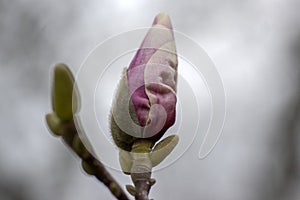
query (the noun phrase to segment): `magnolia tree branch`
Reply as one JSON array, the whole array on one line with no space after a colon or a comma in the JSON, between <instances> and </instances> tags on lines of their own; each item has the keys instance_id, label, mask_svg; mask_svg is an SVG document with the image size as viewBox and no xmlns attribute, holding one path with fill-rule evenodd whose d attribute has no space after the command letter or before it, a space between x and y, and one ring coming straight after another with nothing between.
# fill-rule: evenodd
<instances>
[{"instance_id":1,"label":"magnolia tree branch","mask_svg":"<svg viewBox=\"0 0 300 200\"><path fill-rule=\"evenodd\" d=\"M84 146L78 135L75 125L73 121L69 121L71 122L64 123L63 130L64 134L62 135L61 136L63 140L70 148L73 151L82 159L82 166L83 168L88 174L93 175L106 186L117 199L122 200L129 200L129 199L126 194L122 189L121 187L106 169L103 164L92 155ZM47 120L48 122L51 117L52 114L48 114L47 116Z\"/></svg>"},{"instance_id":2,"label":"magnolia tree branch","mask_svg":"<svg viewBox=\"0 0 300 200\"><path fill-rule=\"evenodd\" d=\"M121 187L108 171L106 169L102 163L102 162L95 158L84 146L77 133L75 127L73 122L72 124L73 130L63 136L63 139L67 144L82 160L82 166L83 168L88 174L93 175L106 186L117 199L122 200L128 200L128 198L126 194L122 189Z\"/></svg>"},{"instance_id":3,"label":"magnolia tree branch","mask_svg":"<svg viewBox=\"0 0 300 200\"><path fill-rule=\"evenodd\" d=\"M150 154L152 146L152 143L153 142L141 139L136 141L133 145L131 153L132 157L131 178L135 186L136 190L134 195L136 200L149 200L148 195L152 185L151 184L152 160L151 162Z\"/></svg>"},{"instance_id":4,"label":"magnolia tree branch","mask_svg":"<svg viewBox=\"0 0 300 200\"><path fill-rule=\"evenodd\" d=\"M124 200L129 200L129 199L126 194L121 187L106 169L103 164L90 153L84 146L78 135L78 133L75 126L73 121L69 121L71 122L64 123L64 133L62 136L63 140L82 160L82 166L83 168L88 174L93 175L106 186L117 199ZM47 117L47 122L52 116L52 114L48 114Z\"/></svg>"},{"instance_id":5,"label":"magnolia tree branch","mask_svg":"<svg viewBox=\"0 0 300 200\"><path fill-rule=\"evenodd\" d=\"M88 174L93 175L106 186L117 199L122 200L129 200L126 194L118 183L114 179L104 166L99 160L95 158L91 152L87 150L79 136L80 130L75 126L74 119L74 113L78 110L79 95L79 91L77 90L73 75L67 66L63 64L56 64L54 71L54 78L52 90L52 106L53 112L46 115L46 120L49 128L54 135L62 137L63 141L82 159L82 167ZM77 96L72 94L77 93Z\"/></svg>"}]
</instances>

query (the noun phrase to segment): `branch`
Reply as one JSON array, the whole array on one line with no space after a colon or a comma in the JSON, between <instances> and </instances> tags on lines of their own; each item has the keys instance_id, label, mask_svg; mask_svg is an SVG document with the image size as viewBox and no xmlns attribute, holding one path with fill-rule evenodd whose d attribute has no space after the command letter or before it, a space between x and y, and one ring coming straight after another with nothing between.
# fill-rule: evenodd
<instances>
[{"instance_id":1,"label":"branch","mask_svg":"<svg viewBox=\"0 0 300 200\"><path fill-rule=\"evenodd\" d=\"M148 195L152 185L151 183L152 163L150 156L150 153L153 145L152 141L140 139L140 140L135 141L135 142L132 147L131 153L132 157L132 161L131 176L133 182L135 186L135 199L138 200L149 200Z\"/></svg>"},{"instance_id":2,"label":"branch","mask_svg":"<svg viewBox=\"0 0 300 200\"><path fill-rule=\"evenodd\" d=\"M69 68L63 64L57 64L54 69L54 77L52 91L52 106L53 112L46 115L46 119L49 129L57 136L61 136L66 144L82 159L82 167L88 174L93 175L106 186L117 199L122 200L129 200L125 193L120 186L114 179L106 169L103 164L92 155L92 153L87 150L79 136L78 132L81 131L76 128L74 121L74 114L79 108L79 92L76 86L73 75Z\"/></svg>"},{"instance_id":3,"label":"branch","mask_svg":"<svg viewBox=\"0 0 300 200\"><path fill-rule=\"evenodd\" d=\"M106 186L117 199L122 200L130 200L120 186L106 169L102 163L98 160L87 150L79 137L78 132L76 128L73 119L72 121L64 122L60 125L61 136L63 140L70 148L73 151L82 159L82 167L88 174L93 175ZM59 135L57 133L53 132L53 128L51 126L51 120L55 117L55 113L46 115L46 117L49 127L55 135Z\"/></svg>"}]
</instances>

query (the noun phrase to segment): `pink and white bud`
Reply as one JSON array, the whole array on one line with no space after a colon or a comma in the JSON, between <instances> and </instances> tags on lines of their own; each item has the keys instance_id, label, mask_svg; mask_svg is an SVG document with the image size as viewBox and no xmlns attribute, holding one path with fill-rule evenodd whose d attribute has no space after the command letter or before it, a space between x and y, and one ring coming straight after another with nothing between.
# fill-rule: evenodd
<instances>
[{"instance_id":1,"label":"pink and white bud","mask_svg":"<svg viewBox=\"0 0 300 200\"><path fill-rule=\"evenodd\" d=\"M174 38L172 27L169 16L162 13L156 16L151 28L145 37L141 45L130 64L128 69L124 73L118 89L112 111L111 122L112 135L116 143L119 147L123 145L118 145L121 141L129 144L137 138L148 138L156 141L163 136L167 129L173 125L175 121L176 111L176 101L177 67L178 63ZM122 124L130 128L132 119L139 126L140 130L132 130L132 132L124 131ZM130 119L124 119L124 114L123 109L128 110L128 104L129 106ZM129 102L124 101L126 95ZM129 141L124 141L124 139Z\"/></svg>"}]
</instances>

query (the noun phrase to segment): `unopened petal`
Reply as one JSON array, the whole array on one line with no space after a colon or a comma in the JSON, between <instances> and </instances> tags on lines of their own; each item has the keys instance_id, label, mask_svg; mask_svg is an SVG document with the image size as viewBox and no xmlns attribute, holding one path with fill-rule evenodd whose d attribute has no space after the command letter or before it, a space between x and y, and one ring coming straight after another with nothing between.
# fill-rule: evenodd
<instances>
[{"instance_id":1,"label":"unopened petal","mask_svg":"<svg viewBox=\"0 0 300 200\"><path fill-rule=\"evenodd\" d=\"M130 65L127 72L128 80L128 86L133 105L136 111L136 115L141 126L145 126L143 137L151 137L157 134L163 134L169 127L173 125L175 121L176 96L177 68L177 56L172 27L169 16L163 13L159 13L155 18L152 27L147 34L140 48L137 52Z\"/></svg>"}]
</instances>

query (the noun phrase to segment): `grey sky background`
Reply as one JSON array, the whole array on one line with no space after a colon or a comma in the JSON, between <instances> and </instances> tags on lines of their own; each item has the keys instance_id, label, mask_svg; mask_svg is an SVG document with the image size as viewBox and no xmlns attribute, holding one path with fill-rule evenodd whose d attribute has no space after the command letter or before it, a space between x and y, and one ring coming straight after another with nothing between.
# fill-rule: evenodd
<instances>
[{"instance_id":1,"label":"grey sky background","mask_svg":"<svg viewBox=\"0 0 300 200\"><path fill-rule=\"evenodd\" d=\"M76 73L89 52L98 44L107 38L125 31L150 26L155 15L160 12L165 12L170 15L174 29L191 37L202 47L213 61L223 80L227 99L227 115L222 137L213 152L205 160L199 160L198 155L202 136L197 136L190 147L179 160L170 166L154 173L157 182L150 192L153 199L230 200L242 199L247 200L300 200L300 140L299 136L300 108L299 92L300 88L300 17L299 12L300 2L296 0L279 1L257 0L240 1L236 0L221 1L143 0L81 1L39 1L35 0L23 1L2 1L0 3L0 91L0 118L1 135L0 144L0 200L43 200L114 199L109 191L100 183L82 172L79 160L57 139L50 135L45 125L44 115L50 111L50 83L52 66L58 62L65 62ZM130 179L118 171L110 170L122 185L131 183ZM185 132L179 134L184 141ZM113 156L114 152L105 152Z\"/></svg>"}]
</instances>

